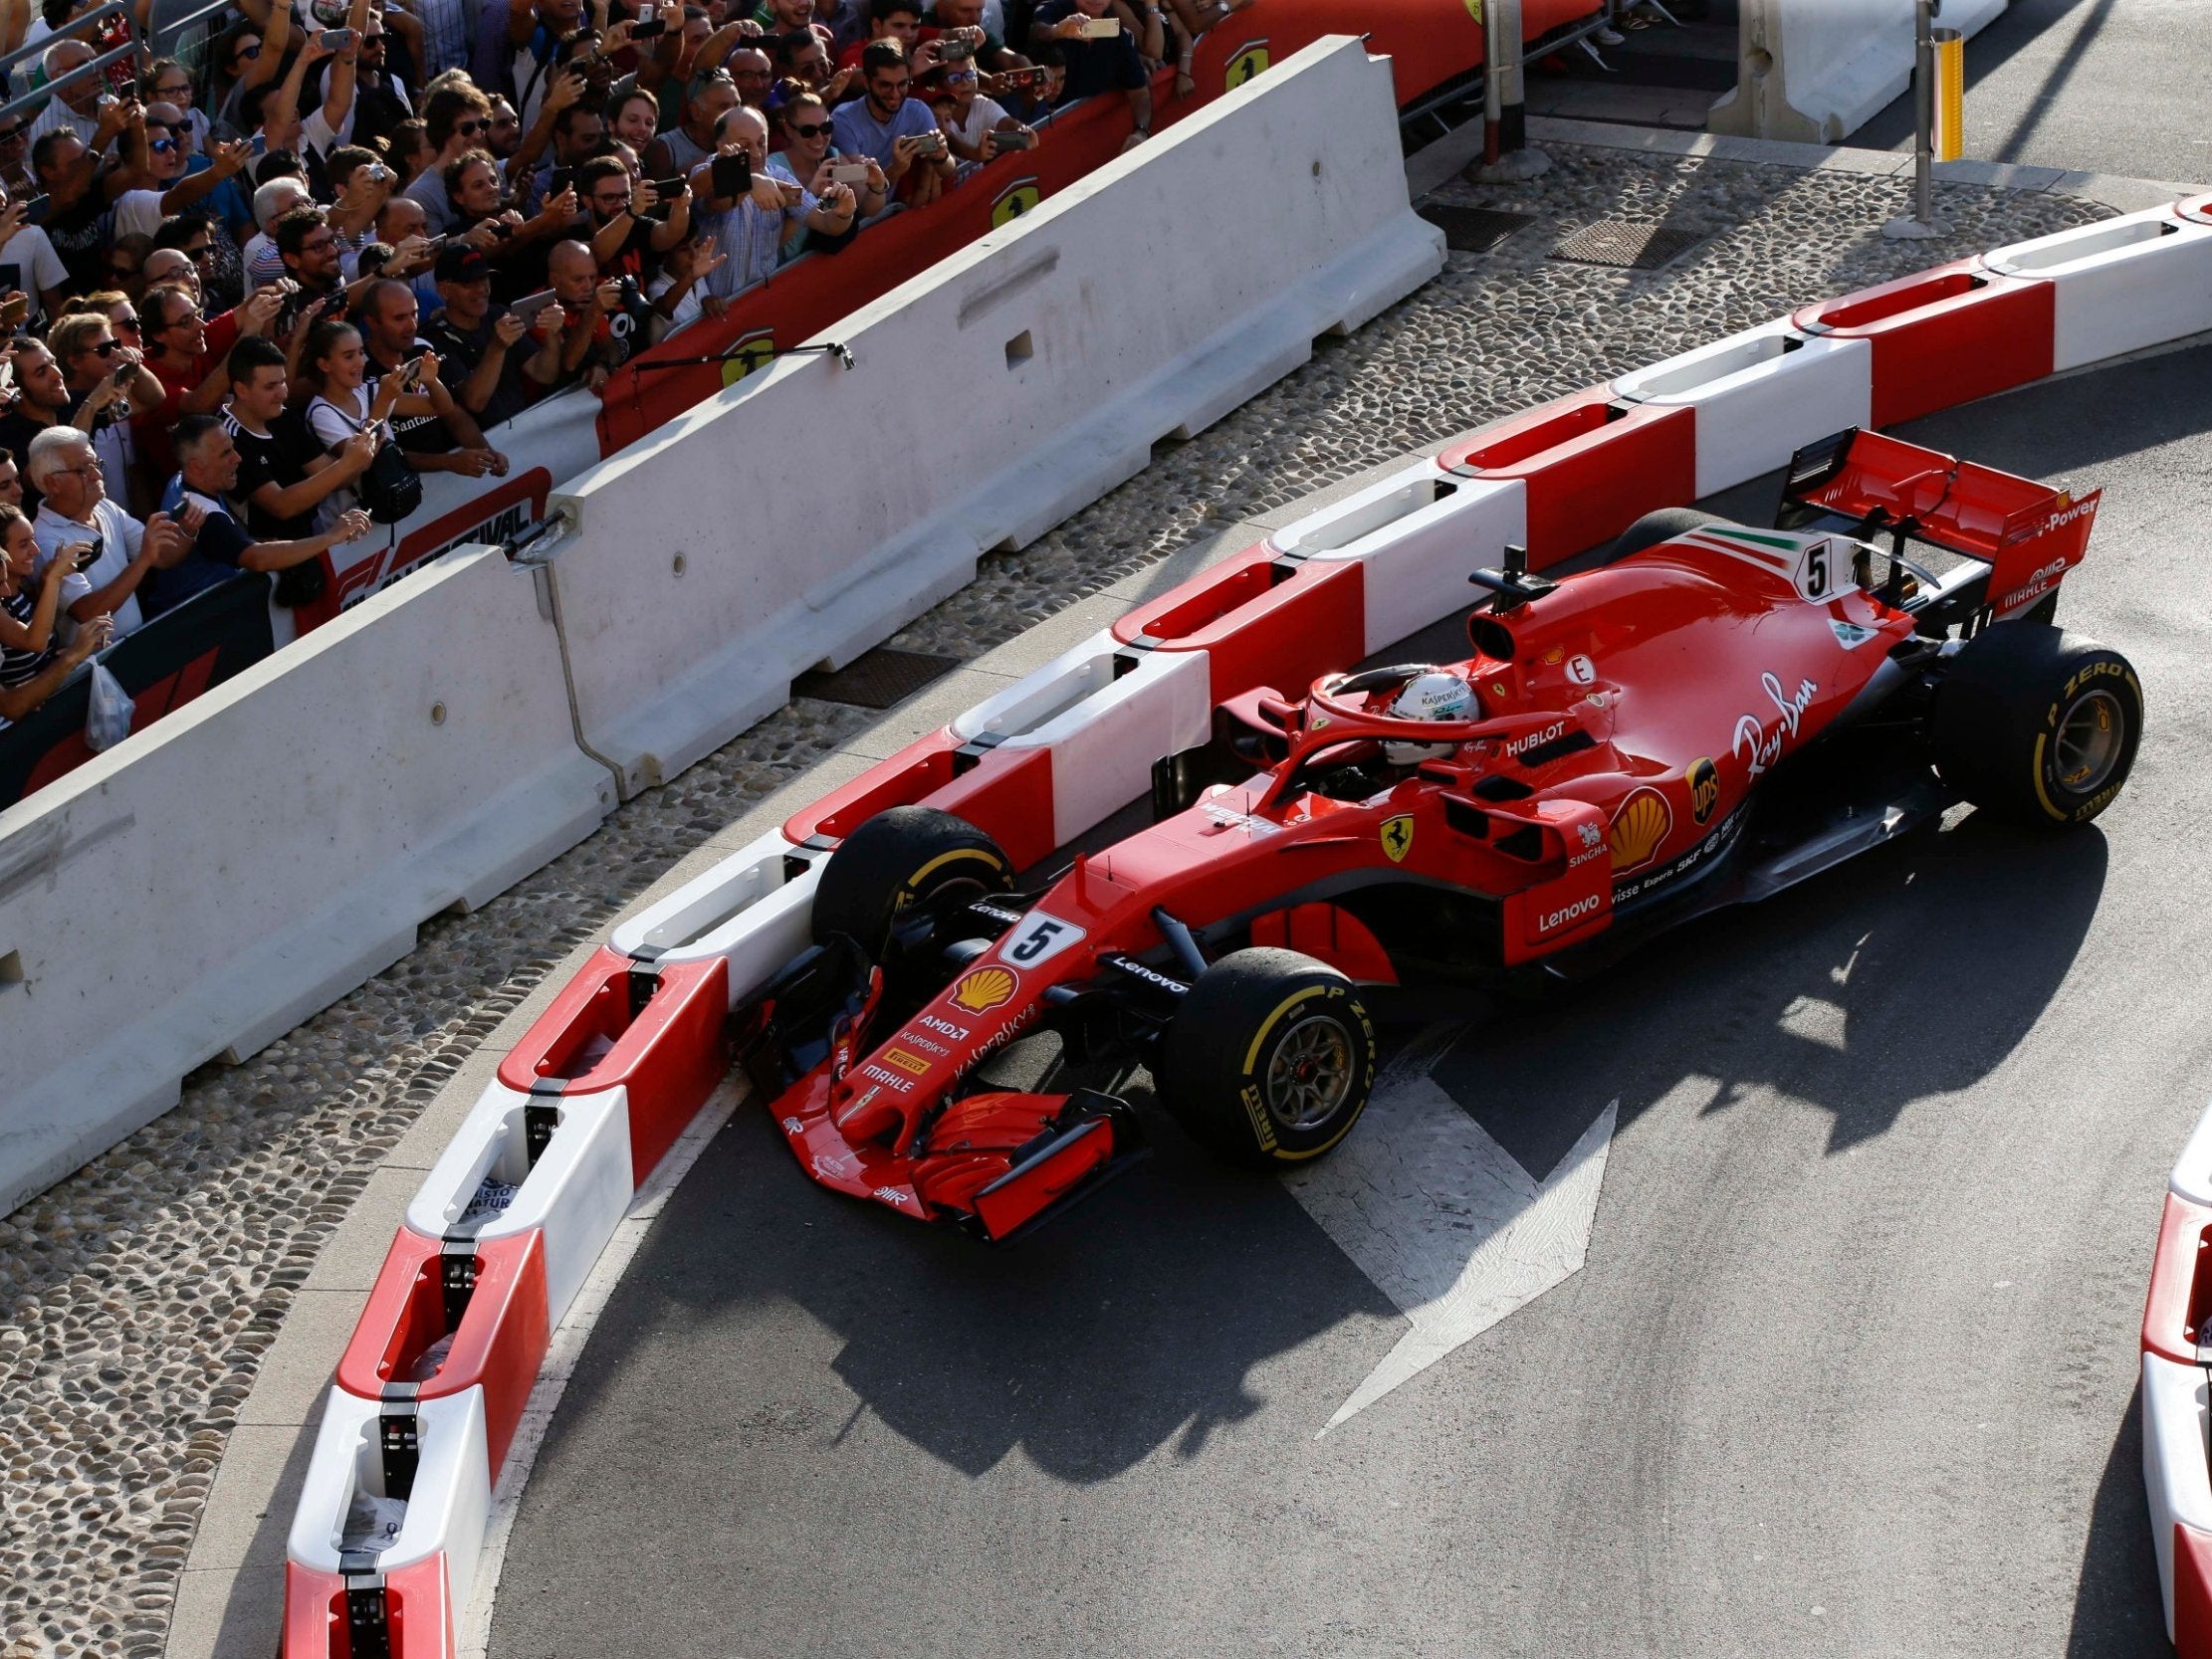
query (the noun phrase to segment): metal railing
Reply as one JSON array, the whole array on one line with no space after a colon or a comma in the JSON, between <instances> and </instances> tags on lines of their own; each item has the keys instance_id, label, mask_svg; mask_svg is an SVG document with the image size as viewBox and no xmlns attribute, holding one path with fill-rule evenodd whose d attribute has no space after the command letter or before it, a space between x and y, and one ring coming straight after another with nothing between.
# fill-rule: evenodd
<instances>
[{"instance_id":1,"label":"metal railing","mask_svg":"<svg viewBox=\"0 0 2212 1659\"><path fill-rule=\"evenodd\" d=\"M99 52L88 62L0 104L0 121L17 114L37 115L59 91L91 79L107 80L107 70L119 63L126 64L134 79L144 65L133 10L124 0L107 0L71 21L66 35L54 36L0 56L0 69L13 85L16 66L41 57L62 40L73 40L93 50L99 25L112 16L121 18L124 32L120 43Z\"/></svg>"}]
</instances>

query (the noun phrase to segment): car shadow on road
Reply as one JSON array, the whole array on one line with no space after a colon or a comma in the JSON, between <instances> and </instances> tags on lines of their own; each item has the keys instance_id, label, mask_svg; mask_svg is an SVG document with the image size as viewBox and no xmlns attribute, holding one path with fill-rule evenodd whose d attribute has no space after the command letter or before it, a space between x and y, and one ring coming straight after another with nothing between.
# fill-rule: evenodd
<instances>
[{"instance_id":1,"label":"car shadow on road","mask_svg":"<svg viewBox=\"0 0 2212 1659\"><path fill-rule=\"evenodd\" d=\"M2172 1653L2163 1628L2162 1605L2143 1485L2139 1386L2127 1405L2094 1500L2068 1645L2069 1659L2127 1659Z\"/></svg>"},{"instance_id":2,"label":"car shadow on road","mask_svg":"<svg viewBox=\"0 0 2212 1659\"><path fill-rule=\"evenodd\" d=\"M1832 1113L1831 1152L1884 1134L1913 1103L1967 1088L2005 1062L2061 987L2086 936L2105 881L2108 848L2101 830L2058 836L2005 829L1970 813L1948 830L1921 833L1761 905L1722 913L1656 940L1588 982L1560 989L1508 1022L1473 1027L1436 1068L1437 1081L1506 1146L1568 1141L1609 1098L1619 1096L1622 1126L1688 1079L1712 1080L1711 1113L1772 1089ZM1564 1111L1571 1121L1549 1133L1531 1118Z\"/></svg>"}]
</instances>

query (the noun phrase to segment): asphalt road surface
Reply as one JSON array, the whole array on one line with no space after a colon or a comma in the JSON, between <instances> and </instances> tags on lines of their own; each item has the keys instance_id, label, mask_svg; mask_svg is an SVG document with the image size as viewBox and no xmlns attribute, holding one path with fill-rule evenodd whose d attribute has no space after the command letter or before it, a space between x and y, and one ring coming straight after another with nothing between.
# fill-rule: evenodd
<instances>
[{"instance_id":1,"label":"asphalt road surface","mask_svg":"<svg viewBox=\"0 0 2212 1659\"><path fill-rule=\"evenodd\" d=\"M1966 815L1753 909L1709 918L1547 1004L1422 1038L1354 1139L1376 1155L1452 1141L1509 1151L1531 1194L1567 1190L1596 1147L1603 1170L1582 1267L1322 1431L1413 1336L1395 1266L1316 1193L1216 1169L1161 1121L1155 1159L1019 1250L997 1254L815 1188L757 1107L744 1107L683 1183L598 1326L538 1463L509 1551L490 1651L499 1659L684 1655L1322 1655L2151 1654L2165 1651L2138 1464L2136 1332L2165 1171L2212 1088L2203 965L2212 949L2212 670L2205 664L2212 590L2203 504L2212 493L2212 345L2040 386L1918 424L1905 434L2012 471L2106 490L2090 561L2067 582L2061 619L2130 653L2149 696L2148 727L2130 788L2095 828L2058 839L1999 831ZM1719 505L1771 515L1771 483ZM1492 1223L1475 1218L1460 1249L1476 1264Z\"/></svg>"},{"instance_id":2,"label":"asphalt road surface","mask_svg":"<svg viewBox=\"0 0 2212 1659\"><path fill-rule=\"evenodd\" d=\"M2212 181L2212 123L2207 123L2205 88L2212 82L2212 13L2203 0L2012 0L2006 12L1966 44L1965 157L2182 181ZM1895 101L1845 141L1855 146L1911 150L1915 113L1909 96Z\"/></svg>"}]
</instances>

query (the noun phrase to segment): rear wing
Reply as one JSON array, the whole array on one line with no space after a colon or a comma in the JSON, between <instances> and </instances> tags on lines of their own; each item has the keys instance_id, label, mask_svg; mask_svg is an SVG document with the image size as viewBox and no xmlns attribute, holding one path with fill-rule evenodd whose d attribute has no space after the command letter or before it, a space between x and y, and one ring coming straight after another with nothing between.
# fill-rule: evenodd
<instances>
[{"instance_id":1,"label":"rear wing","mask_svg":"<svg viewBox=\"0 0 2212 1659\"><path fill-rule=\"evenodd\" d=\"M1940 547L1990 566L1987 606L1999 619L2042 600L2085 555L2101 491L2077 498L2068 492L1881 434L1851 428L1799 450L1791 461L1783 492L1784 518L1825 514L1855 523L1862 538L1881 530Z\"/></svg>"}]
</instances>

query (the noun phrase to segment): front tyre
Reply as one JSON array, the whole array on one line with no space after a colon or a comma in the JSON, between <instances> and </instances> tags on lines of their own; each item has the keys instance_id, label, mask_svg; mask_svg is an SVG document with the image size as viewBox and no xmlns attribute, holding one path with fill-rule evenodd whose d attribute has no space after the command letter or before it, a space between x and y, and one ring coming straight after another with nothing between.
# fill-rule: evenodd
<instances>
[{"instance_id":1,"label":"front tyre","mask_svg":"<svg viewBox=\"0 0 2212 1659\"><path fill-rule=\"evenodd\" d=\"M1008 890L1013 869L1005 854L988 834L953 814L922 806L899 806L875 814L840 842L823 866L811 911L812 935L818 944L842 933L859 943L871 961L881 961L889 948L894 924L911 910L926 903L951 904Z\"/></svg>"},{"instance_id":2,"label":"front tyre","mask_svg":"<svg viewBox=\"0 0 2212 1659\"><path fill-rule=\"evenodd\" d=\"M2055 829L2082 825L2096 818L2117 797L2131 770L2141 731L2143 701L2138 678L2125 657L2093 641L2052 627L2006 623L1992 626L1968 642L1947 664L1933 703L1930 738L1939 774L1978 809L2015 824Z\"/></svg>"},{"instance_id":3,"label":"front tyre","mask_svg":"<svg viewBox=\"0 0 2212 1659\"><path fill-rule=\"evenodd\" d=\"M1330 1151L1348 1134L1367 1105L1376 1074L1376 1042L1372 1021L1352 982L1335 969L1293 950L1251 947L1226 955L1206 970L1187 993L1163 1044L1162 1064L1168 1108L1197 1141L1226 1161L1261 1170L1293 1167Z\"/></svg>"}]
</instances>

